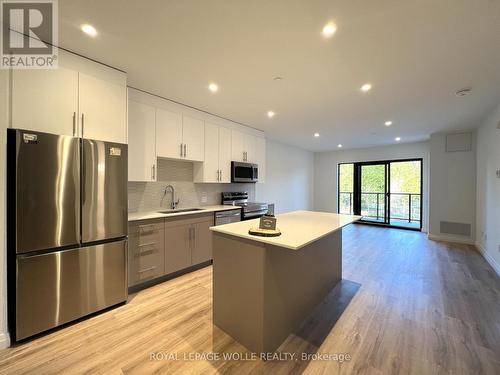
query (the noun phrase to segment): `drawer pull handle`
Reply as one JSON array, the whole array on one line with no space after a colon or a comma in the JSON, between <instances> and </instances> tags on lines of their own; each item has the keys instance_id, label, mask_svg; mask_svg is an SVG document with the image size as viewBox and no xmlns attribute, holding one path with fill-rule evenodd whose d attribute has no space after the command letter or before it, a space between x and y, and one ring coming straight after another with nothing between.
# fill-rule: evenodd
<instances>
[{"instance_id":1,"label":"drawer pull handle","mask_svg":"<svg viewBox=\"0 0 500 375\"><path fill-rule=\"evenodd\" d=\"M138 271L139 275L140 274L147 272L152 271L156 269L156 266L155 266L141 270Z\"/></svg>"},{"instance_id":2,"label":"drawer pull handle","mask_svg":"<svg viewBox=\"0 0 500 375\"><path fill-rule=\"evenodd\" d=\"M139 252L135 254L135 256L136 258L148 255L150 255L155 252L153 251L156 249L148 249L144 250L139 250Z\"/></svg>"},{"instance_id":3,"label":"drawer pull handle","mask_svg":"<svg viewBox=\"0 0 500 375\"><path fill-rule=\"evenodd\" d=\"M139 244L138 247L143 247L156 245L156 242L150 242L152 243Z\"/></svg>"}]
</instances>

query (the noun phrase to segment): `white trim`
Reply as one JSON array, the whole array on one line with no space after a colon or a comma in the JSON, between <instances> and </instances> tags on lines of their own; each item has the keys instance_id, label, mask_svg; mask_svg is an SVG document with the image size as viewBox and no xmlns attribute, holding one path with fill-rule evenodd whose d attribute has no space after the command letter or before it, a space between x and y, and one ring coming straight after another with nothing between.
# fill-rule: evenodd
<instances>
[{"instance_id":1,"label":"white trim","mask_svg":"<svg viewBox=\"0 0 500 375\"><path fill-rule=\"evenodd\" d=\"M428 239L434 241L438 241L455 243L472 245L476 245L475 241L469 238L459 238L451 236L430 234L430 232L428 235Z\"/></svg>"},{"instance_id":2,"label":"white trim","mask_svg":"<svg viewBox=\"0 0 500 375\"><path fill-rule=\"evenodd\" d=\"M10 346L10 338L8 333L0 333L0 349L4 349Z\"/></svg>"},{"instance_id":3,"label":"white trim","mask_svg":"<svg viewBox=\"0 0 500 375\"><path fill-rule=\"evenodd\" d=\"M483 246L483 245L476 241L475 245L477 250L495 271L496 272L499 277L500 275L500 266L496 261L486 250Z\"/></svg>"}]
</instances>

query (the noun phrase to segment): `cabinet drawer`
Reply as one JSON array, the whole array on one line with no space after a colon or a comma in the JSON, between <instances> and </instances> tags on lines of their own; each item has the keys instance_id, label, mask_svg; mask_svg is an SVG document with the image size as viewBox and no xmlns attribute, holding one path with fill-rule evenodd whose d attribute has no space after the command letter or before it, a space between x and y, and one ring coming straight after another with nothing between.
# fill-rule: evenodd
<instances>
[{"instance_id":1,"label":"cabinet drawer","mask_svg":"<svg viewBox=\"0 0 500 375\"><path fill-rule=\"evenodd\" d=\"M129 286L131 286L150 279L164 275L164 249L157 244L148 244L141 246L129 247L128 267L129 273Z\"/></svg>"},{"instance_id":2,"label":"cabinet drawer","mask_svg":"<svg viewBox=\"0 0 500 375\"><path fill-rule=\"evenodd\" d=\"M153 243L158 243L163 241L164 231L164 224L163 220L158 221L156 220L149 221L143 221L134 223L129 225L129 237L135 237L138 245L147 245Z\"/></svg>"},{"instance_id":3,"label":"cabinet drawer","mask_svg":"<svg viewBox=\"0 0 500 375\"><path fill-rule=\"evenodd\" d=\"M129 287L161 276L165 274L165 260L164 225L163 220L150 220L152 221L136 222L129 224L129 244L128 261Z\"/></svg>"}]
</instances>

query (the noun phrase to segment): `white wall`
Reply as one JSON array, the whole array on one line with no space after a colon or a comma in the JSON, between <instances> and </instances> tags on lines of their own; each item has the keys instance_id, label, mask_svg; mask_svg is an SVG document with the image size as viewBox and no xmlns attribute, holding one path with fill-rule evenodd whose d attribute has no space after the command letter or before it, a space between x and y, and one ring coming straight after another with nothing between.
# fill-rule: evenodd
<instances>
[{"instance_id":1,"label":"white wall","mask_svg":"<svg viewBox=\"0 0 500 375\"><path fill-rule=\"evenodd\" d=\"M266 175L264 184L256 184L256 200L275 204L275 213L282 213L297 210L309 210L313 209L313 183L314 157L312 152L307 151L291 146L272 141L268 139L266 142Z\"/></svg>"},{"instance_id":2,"label":"white wall","mask_svg":"<svg viewBox=\"0 0 500 375\"><path fill-rule=\"evenodd\" d=\"M6 169L6 130L8 126L9 107L8 104L8 71L0 71L0 161L0 349L9 346L9 339L7 327L7 294L6 287L7 283L6 274L6 221L5 223L6 209L5 205L6 197L6 193L5 189L6 185L5 175Z\"/></svg>"},{"instance_id":3,"label":"white wall","mask_svg":"<svg viewBox=\"0 0 500 375\"><path fill-rule=\"evenodd\" d=\"M496 175L496 171L500 169L500 129L496 128L500 121L500 103L496 108L481 125L477 132L477 158L476 227L476 244L490 264L494 267L500 276L500 179Z\"/></svg>"},{"instance_id":4,"label":"white wall","mask_svg":"<svg viewBox=\"0 0 500 375\"><path fill-rule=\"evenodd\" d=\"M429 146L427 142L420 142L416 143L412 143L361 149L353 149L316 153L314 165L314 209L320 211L337 212L337 167L339 163L350 162L373 161L377 161L398 159L419 158L423 158L423 231L427 231L428 215L428 192L429 150Z\"/></svg>"},{"instance_id":5,"label":"white wall","mask_svg":"<svg viewBox=\"0 0 500 375\"><path fill-rule=\"evenodd\" d=\"M472 132L472 149L467 152L446 152L446 133L436 133L431 135L430 144L430 167L429 234L431 238L461 242L473 243L475 235L476 161L476 155L475 132ZM463 236L441 233L440 226L441 221L469 224L472 226L471 236Z\"/></svg>"}]
</instances>

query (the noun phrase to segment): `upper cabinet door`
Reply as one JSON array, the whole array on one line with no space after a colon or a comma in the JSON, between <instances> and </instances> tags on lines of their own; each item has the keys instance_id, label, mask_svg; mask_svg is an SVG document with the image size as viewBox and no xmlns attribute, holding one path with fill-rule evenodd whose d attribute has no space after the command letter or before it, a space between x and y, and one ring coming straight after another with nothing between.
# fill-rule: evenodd
<instances>
[{"instance_id":1,"label":"upper cabinet door","mask_svg":"<svg viewBox=\"0 0 500 375\"><path fill-rule=\"evenodd\" d=\"M158 157L173 158L181 159L183 155L182 142L182 114L172 112L162 109L156 109L156 153Z\"/></svg>"},{"instance_id":2,"label":"upper cabinet door","mask_svg":"<svg viewBox=\"0 0 500 375\"><path fill-rule=\"evenodd\" d=\"M80 131L82 137L92 139L122 143L127 143L126 108L127 103L126 86L100 79L83 73L79 73L79 87Z\"/></svg>"},{"instance_id":3,"label":"upper cabinet door","mask_svg":"<svg viewBox=\"0 0 500 375\"><path fill-rule=\"evenodd\" d=\"M266 169L266 138L255 137L256 144L255 153L255 163L258 164L258 183L265 183Z\"/></svg>"},{"instance_id":4,"label":"upper cabinet door","mask_svg":"<svg viewBox=\"0 0 500 375\"><path fill-rule=\"evenodd\" d=\"M156 156L155 145L156 141L155 130L155 108L151 106L136 102L130 100L128 108L128 133L129 137L128 150L128 181L156 181L157 176Z\"/></svg>"},{"instance_id":5,"label":"upper cabinet door","mask_svg":"<svg viewBox=\"0 0 500 375\"><path fill-rule=\"evenodd\" d=\"M246 162L252 163L256 163L256 137L253 136L245 133L244 137L245 159Z\"/></svg>"},{"instance_id":6,"label":"upper cabinet door","mask_svg":"<svg viewBox=\"0 0 500 375\"><path fill-rule=\"evenodd\" d=\"M220 178L219 182L227 183L231 183L231 143L231 130L223 127L219 127L219 160Z\"/></svg>"},{"instance_id":7,"label":"upper cabinet door","mask_svg":"<svg viewBox=\"0 0 500 375\"><path fill-rule=\"evenodd\" d=\"M219 164L219 149L220 145L219 140L219 126L206 122L205 123L205 149L203 171L203 176L202 181L209 183L218 182L220 177Z\"/></svg>"},{"instance_id":8,"label":"upper cabinet door","mask_svg":"<svg viewBox=\"0 0 500 375\"><path fill-rule=\"evenodd\" d=\"M78 72L60 67L58 69L48 70L12 70L12 118L11 127L32 130L60 135L75 136L77 132L76 123L78 112Z\"/></svg>"},{"instance_id":9,"label":"upper cabinet door","mask_svg":"<svg viewBox=\"0 0 500 375\"><path fill-rule=\"evenodd\" d=\"M232 130L231 134L232 142L232 161L238 161L242 162L245 161L245 146L244 144L245 142L244 137L245 139L245 134L238 131Z\"/></svg>"},{"instance_id":10,"label":"upper cabinet door","mask_svg":"<svg viewBox=\"0 0 500 375\"><path fill-rule=\"evenodd\" d=\"M199 161L204 161L204 121L197 119L184 115L183 118L183 136L184 158L188 160Z\"/></svg>"}]
</instances>

